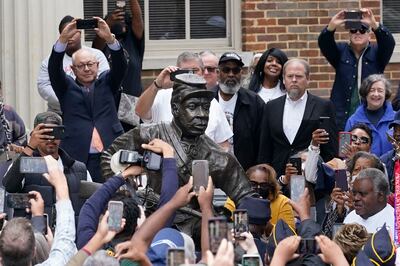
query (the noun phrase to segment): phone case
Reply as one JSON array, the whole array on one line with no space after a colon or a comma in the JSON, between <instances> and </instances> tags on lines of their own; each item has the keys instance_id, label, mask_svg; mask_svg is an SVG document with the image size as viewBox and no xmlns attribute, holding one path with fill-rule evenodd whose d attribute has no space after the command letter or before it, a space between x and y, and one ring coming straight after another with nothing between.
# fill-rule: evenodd
<instances>
[{"instance_id":1,"label":"phone case","mask_svg":"<svg viewBox=\"0 0 400 266\"><path fill-rule=\"evenodd\" d=\"M346 146L346 144L349 145L351 145L351 132L339 132L339 140L338 138L339 146L339 151L338 156L341 158L345 158L346 156L343 152L343 151Z\"/></svg>"},{"instance_id":2,"label":"phone case","mask_svg":"<svg viewBox=\"0 0 400 266\"><path fill-rule=\"evenodd\" d=\"M43 157L33 157L23 156L25 157L21 157L20 164L20 172L23 173L36 173L41 174L46 173L48 172L46 163Z\"/></svg>"},{"instance_id":3,"label":"phone case","mask_svg":"<svg viewBox=\"0 0 400 266\"><path fill-rule=\"evenodd\" d=\"M108 219L108 225L110 230L117 231L121 228L121 222L123 214L123 202L119 201L110 201L108 205L109 216Z\"/></svg>"},{"instance_id":4,"label":"phone case","mask_svg":"<svg viewBox=\"0 0 400 266\"><path fill-rule=\"evenodd\" d=\"M297 170L297 174L300 175L302 174L302 161L300 157L291 157L293 158L289 158L289 163L293 165L292 166L296 168Z\"/></svg>"},{"instance_id":5,"label":"phone case","mask_svg":"<svg viewBox=\"0 0 400 266\"><path fill-rule=\"evenodd\" d=\"M335 170L335 177L336 187L341 188L342 191L348 191L348 187L347 174L345 169Z\"/></svg>"},{"instance_id":6,"label":"phone case","mask_svg":"<svg viewBox=\"0 0 400 266\"><path fill-rule=\"evenodd\" d=\"M201 185L205 188L207 188L209 172L208 160L193 160L192 165L193 186L193 190L197 193L199 192L200 188Z\"/></svg>"},{"instance_id":7,"label":"phone case","mask_svg":"<svg viewBox=\"0 0 400 266\"><path fill-rule=\"evenodd\" d=\"M305 188L305 178L304 176L296 175L292 175L290 181L290 198L297 203L303 193Z\"/></svg>"}]
</instances>

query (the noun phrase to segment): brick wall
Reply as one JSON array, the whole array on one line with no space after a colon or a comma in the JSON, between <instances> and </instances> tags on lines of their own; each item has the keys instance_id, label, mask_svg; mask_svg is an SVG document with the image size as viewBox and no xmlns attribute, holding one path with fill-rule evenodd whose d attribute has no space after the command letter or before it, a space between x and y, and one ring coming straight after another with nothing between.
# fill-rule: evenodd
<instances>
[{"instance_id":1,"label":"brick wall","mask_svg":"<svg viewBox=\"0 0 400 266\"><path fill-rule=\"evenodd\" d=\"M311 81L310 87L314 94L326 97L330 96L330 90L332 86L335 74L333 69L322 55L318 47L317 39L320 32L329 22L331 17L342 9L357 9L362 7L371 8L377 20L380 20L380 0L333 0L329 1L323 0L295 0L289 1L279 0L275 1L271 0L266 1L248 0L242 0L242 34L243 50L247 51L262 52L271 47L276 47L285 51L289 57L300 57L308 60L311 65ZM385 75L392 81L393 87L397 88L400 78L400 63L395 63L386 67ZM336 31L336 40L348 40L348 34L345 30Z\"/></svg>"}]
</instances>

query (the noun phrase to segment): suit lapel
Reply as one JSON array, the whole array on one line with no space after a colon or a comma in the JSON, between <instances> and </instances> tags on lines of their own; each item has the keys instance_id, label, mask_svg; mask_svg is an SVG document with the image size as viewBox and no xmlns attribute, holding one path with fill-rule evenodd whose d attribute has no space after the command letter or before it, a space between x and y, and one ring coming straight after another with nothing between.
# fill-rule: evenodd
<instances>
[{"instance_id":1,"label":"suit lapel","mask_svg":"<svg viewBox=\"0 0 400 266\"><path fill-rule=\"evenodd\" d=\"M286 101L286 96L287 98L286 94L284 97L280 97L279 100L280 102L276 105L279 106L280 110L276 110L278 111L272 115L277 117L276 118L278 122L279 128L278 127L278 132L282 132L282 136L285 141L289 146L290 144L290 143L286 136L285 132L284 134L283 123L283 119L284 109Z\"/></svg>"}]
</instances>

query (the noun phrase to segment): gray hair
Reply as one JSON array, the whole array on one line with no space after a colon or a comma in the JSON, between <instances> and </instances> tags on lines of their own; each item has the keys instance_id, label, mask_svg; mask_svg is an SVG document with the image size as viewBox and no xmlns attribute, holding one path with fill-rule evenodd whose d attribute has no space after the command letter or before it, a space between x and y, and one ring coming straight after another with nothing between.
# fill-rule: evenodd
<instances>
[{"instance_id":1,"label":"gray hair","mask_svg":"<svg viewBox=\"0 0 400 266\"><path fill-rule=\"evenodd\" d=\"M202 60L199 55L199 54L191 52L185 51L178 56L177 61L177 66L180 67L183 62L185 62L195 60L199 63L199 66L202 70L203 68L203 64Z\"/></svg>"},{"instance_id":2,"label":"gray hair","mask_svg":"<svg viewBox=\"0 0 400 266\"><path fill-rule=\"evenodd\" d=\"M362 100L366 101L366 98L373 84L381 80L384 84L385 90L385 100L389 99L392 93L391 85L389 81L384 75L380 74L372 74L365 78L362 83L359 90L359 93L362 99Z\"/></svg>"},{"instance_id":3,"label":"gray hair","mask_svg":"<svg viewBox=\"0 0 400 266\"><path fill-rule=\"evenodd\" d=\"M299 63L303 65L305 70L305 74L307 78L309 78L310 72L310 67L309 63L306 60L298 58L292 58L294 59L290 59L284 64L283 69L283 77L285 74L285 72L288 65L292 63Z\"/></svg>"},{"instance_id":4,"label":"gray hair","mask_svg":"<svg viewBox=\"0 0 400 266\"><path fill-rule=\"evenodd\" d=\"M381 171L375 168L368 168L361 170L355 180L369 179L373 184L374 190L374 192L382 192L385 196L389 195L390 191L389 190L389 185L384 173Z\"/></svg>"},{"instance_id":5,"label":"gray hair","mask_svg":"<svg viewBox=\"0 0 400 266\"><path fill-rule=\"evenodd\" d=\"M214 56L218 59L217 55L212 51L210 50L203 50L205 51L201 51L199 54L200 57L207 56L205 55L210 55Z\"/></svg>"},{"instance_id":6,"label":"gray hair","mask_svg":"<svg viewBox=\"0 0 400 266\"><path fill-rule=\"evenodd\" d=\"M99 250L89 257L87 258L83 264L83 266L118 266L120 265L117 259L113 257L109 256L105 250Z\"/></svg>"}]
</instances>

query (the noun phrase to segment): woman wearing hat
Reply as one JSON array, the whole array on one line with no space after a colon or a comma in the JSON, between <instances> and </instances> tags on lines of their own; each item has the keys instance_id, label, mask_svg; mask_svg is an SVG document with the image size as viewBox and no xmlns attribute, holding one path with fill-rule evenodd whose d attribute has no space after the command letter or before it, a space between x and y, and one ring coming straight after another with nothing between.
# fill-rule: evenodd
<instances>
[{"instance_id":1,"label":"woman wearing hat","mask_svg":"<svg viewBox=\"0 0 400 266\"><path fill-rule=\"evenodd\" d=\"M266 102L270 101L283 95L286 93L285 88L283 84L282 77L282 72L283 66L288 60L287 55L281 50L277 48L272 48L265 51L261 56L256 66L249 85L249 89L255 92Z\"/></svg>"}]
</instances>

